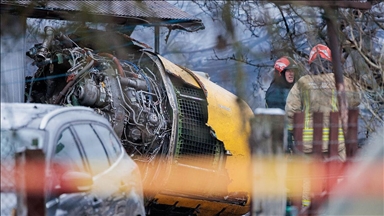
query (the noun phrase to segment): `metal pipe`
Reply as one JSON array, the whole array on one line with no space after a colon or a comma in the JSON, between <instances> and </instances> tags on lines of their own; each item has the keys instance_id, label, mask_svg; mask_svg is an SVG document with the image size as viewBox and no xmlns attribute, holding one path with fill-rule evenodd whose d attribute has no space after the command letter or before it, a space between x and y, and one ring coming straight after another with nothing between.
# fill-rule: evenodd
<instances>
[{"instance_id":1,"label":"metal pipe","mask_svg":"<svg viewBox=\"0 0 384 216\"><path fill-rule=\"evenodd\" d=\"M92 67L95 61L92 59L75 77L74 79L67 83L67 84L63 89L58 95L54 102L54 104L59 104L60 101L65 94L66 94L70 87L72 87L72 86L78 78Z\"/></svg>"},{"instance_id":2,"label":"metal pipe","mask_svg":"<svg viewBox=\"0 0 384 216\"><path fill-rule=\"evenodd\" d=\"M125 74L123 70L119 60L116 57L109 53L99 53L98 55L111 58L112 60L115 64L117 68L118 72L121 77L125 77Z\"/></svg>"},{"instance_id":3,"label":"metal pipe","mask_svg":"<svg viewBox=\"0 0 384 216\"><path fill-rule=\"evenodd\" d=\"M50 47L54 37L54 28L50 26L46 26L44 29L45 33L45 36L43 41L41 45L41 47L36 55L39 60L41 61L46 59L46 53Z\"/></svg>"},{"instance_id":4,"label":"metal pipe","mask_svg":"<svg viewBox=\"0 0 384 216\"><path fill-rule=\"evenodd\" d=\"M137 89L144 90L148 89L147 88L147 82L143 80L139 79L133 79L125 77L121 77L120 80L122 85L125 86L133 87Z\"/></svg>"},{"instance_id":5,"label":"metal pipe","mask_svg":"<svg viewBox=\"0 0 384 216\"><path fill-rule=\"evenodd\" d=\"M131 106L126 102L124 96L125 98L124 94L121 84L121 78L118 76L116 76L117 81L119 89L120 89L120 93L122 101L123 101L126 106L126 108L124 105L120 104L124 109L129 108L132 112L132 116L133 114L132 118L135 124L139 126L145 126L142 124L138 123L138 121L134 118L136 117L135 112Z\"/></svg>"}]
</instances>

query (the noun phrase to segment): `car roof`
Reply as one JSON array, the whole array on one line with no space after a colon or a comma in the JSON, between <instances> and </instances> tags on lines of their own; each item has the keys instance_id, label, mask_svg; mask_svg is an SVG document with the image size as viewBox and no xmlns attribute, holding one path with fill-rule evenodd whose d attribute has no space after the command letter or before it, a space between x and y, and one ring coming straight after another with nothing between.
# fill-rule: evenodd
<instances>
[{"instance_id":1,"label":"car roof","mask_svg":"<svg viewBox=\"0 0 384 216\"><path fill-rule=\"evenodd\" d=\"M48 121L56 115L65 112L69 112L71 111L78 112L79 110L88 111L93 114L95 112L91 109L86 107L64 107L56 105L45 104L27 103L5 103L1 102L1 130L13 129L17 129L21 127L40 128L40 129L46 125Z\"/></svg>"}]
</instances>

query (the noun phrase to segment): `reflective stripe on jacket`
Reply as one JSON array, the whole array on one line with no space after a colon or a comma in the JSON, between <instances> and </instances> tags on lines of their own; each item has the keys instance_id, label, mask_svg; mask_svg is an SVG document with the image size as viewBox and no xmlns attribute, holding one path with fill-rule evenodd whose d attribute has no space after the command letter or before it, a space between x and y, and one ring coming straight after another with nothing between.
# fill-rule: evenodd
<instances>
[{"instance_id":1,"label":"reflective stripe on jacket","mask_svg":"<svg viewBox=\"0 0 384 216\"><path fill-rule=\"evenodd\" d=\"M304 112L304 126L303 137L304 151L309 153L312 149L313 131L313 118L312 114L315 112L319 112L323 113L323 150L325 153L328 149L329 125L329 118L330 112L334 112L338 111L337 91L335 86L334 73L326 73L328 74L306 75L300 78L295 84L288 95L285 109L288 119L288 128L292 129L293 119L294 112ZM344 77L344 83L348 108L356 108L360 103L360 97L356 87L349 78ZM339 131L339 150L344 148L344 138L342 129L340 126ZM341 127L341 121L338 122Z\"/></svg>"}]
</instances>

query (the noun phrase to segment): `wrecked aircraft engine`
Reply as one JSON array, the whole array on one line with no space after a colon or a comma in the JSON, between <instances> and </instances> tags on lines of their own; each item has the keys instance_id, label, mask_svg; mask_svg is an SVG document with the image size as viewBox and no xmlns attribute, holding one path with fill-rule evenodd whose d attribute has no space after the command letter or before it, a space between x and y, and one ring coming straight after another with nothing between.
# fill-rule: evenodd
<instances>
[{"instance_id":1,"label":"wrecked aircraft engine","mask_svg":"<svg viewBox=\"0 0 384 216\"><path fill-rule=\"evenodd\" d=\"M35 45L27 53L39 70L31 77L26 77L26 102L57 104L65 106L85 106L93 108L96 112L108 119L122 142L127 152L138 164L141 168L149 215L162 214L170 209L176 212L199 212L199 215L241 215L249 211L249 161L248 140L249 126L246 121L253 115L251 109L234 95L195 72L177 65L150 51L146 45L118 32L109 32L92 29L82 29L68 35L58 32L54 28L46 26L44 42Z\"/></svg>"}]
</instances>

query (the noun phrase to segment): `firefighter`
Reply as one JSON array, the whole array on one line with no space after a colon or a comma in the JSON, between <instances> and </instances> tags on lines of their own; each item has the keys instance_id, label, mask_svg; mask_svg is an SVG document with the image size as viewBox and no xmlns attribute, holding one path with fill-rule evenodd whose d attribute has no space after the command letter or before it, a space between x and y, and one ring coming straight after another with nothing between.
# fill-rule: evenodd
<instances>
[{"instance_id":1,"label":"firefighter","mask_svg":"<svg viewBox=\"0 0 384 216\"><path fill-rule=\"evenodd\" d=\"M305 118L303 134L303 152L310 154L312 151L312 140L313 136L312 115L313 112L322 112L324 116L323 135L323 152L328 152L329 122L329 113L338 111L337 93L334 75L332 71L332 62L331 51L326 45L318 44L312 48L309 58L310 74L304 76L299 79L292 88L287 98L287 101L285 109L288 117L289 129L292 129L293 117L294 113L303 111L305 115ZM356 108L360 103L360 97L357 88L349 78L344 76L344 81L346 96L348 102L349 108ZM346 157L343 131L340 123L338 140L339 144L338 148L340 161L345 161Z\"/></svg>"},{"instance_id":2,"label":"firefighter","mask_svg":"<svg viewBox=\"0 0 384 216\"><path fill-rule=\"evenodd\" d=\"M298 67L296 62L292 58L285 56L283 56L276 61L274 65L274 77L266 93L266 108L279 108L283 110L285 109L286 99L290 90L293 86L295 81L295 77L297 73Z\"/></svg>"},{"instance_id":3,"label":"firefighter","mask_svg":"<svg viewBox=\"0 0 384 216\"><path fill-rule=\"evenodd\" d=\"M323 112L323 136L322 149L323 153L328 152L329 126L329 118L330 112L338 111L337 92L335 84L335 80L332 68L332 59L331 50L326 46L322 44L318 44L312 48L309 58L310 73L300 78L292 88L288 95L285 109L288 119L288 129L292 130L294 113L299 112L304 112L303 147L303 151L306 155L310 155L312 151L313 131L313 121L312 116L313 112ZM356 108L360 103L360 97L356 87L353 83L352 80L344 76L344 81L346 96L348 102L349 108ZM339 123L338 145L338 156L340 161L346 161L346 156L345 145L343 131L341 127L341 123ZM304 180L303 183L302 205L305 207L310 205L310 184L308 180Z\"/></svg>"},{"instance_id":4,"label":"firefighter","mask_svg":"<svg viewBox=\"0 0 384 216\"><path fill-rule=\"evenodd\" d=\"M298 74L298 66L296 62L292 58L285 56L283 56L276 61L274 65L274 77L266 93L266 108L278 108L283 110L285 109L286 101L288 94L290 90L293 86L295 82L296 78ZM286 151L288 153L292 153L292 134L288 131Z\"/></svg>"}]
</instances>

